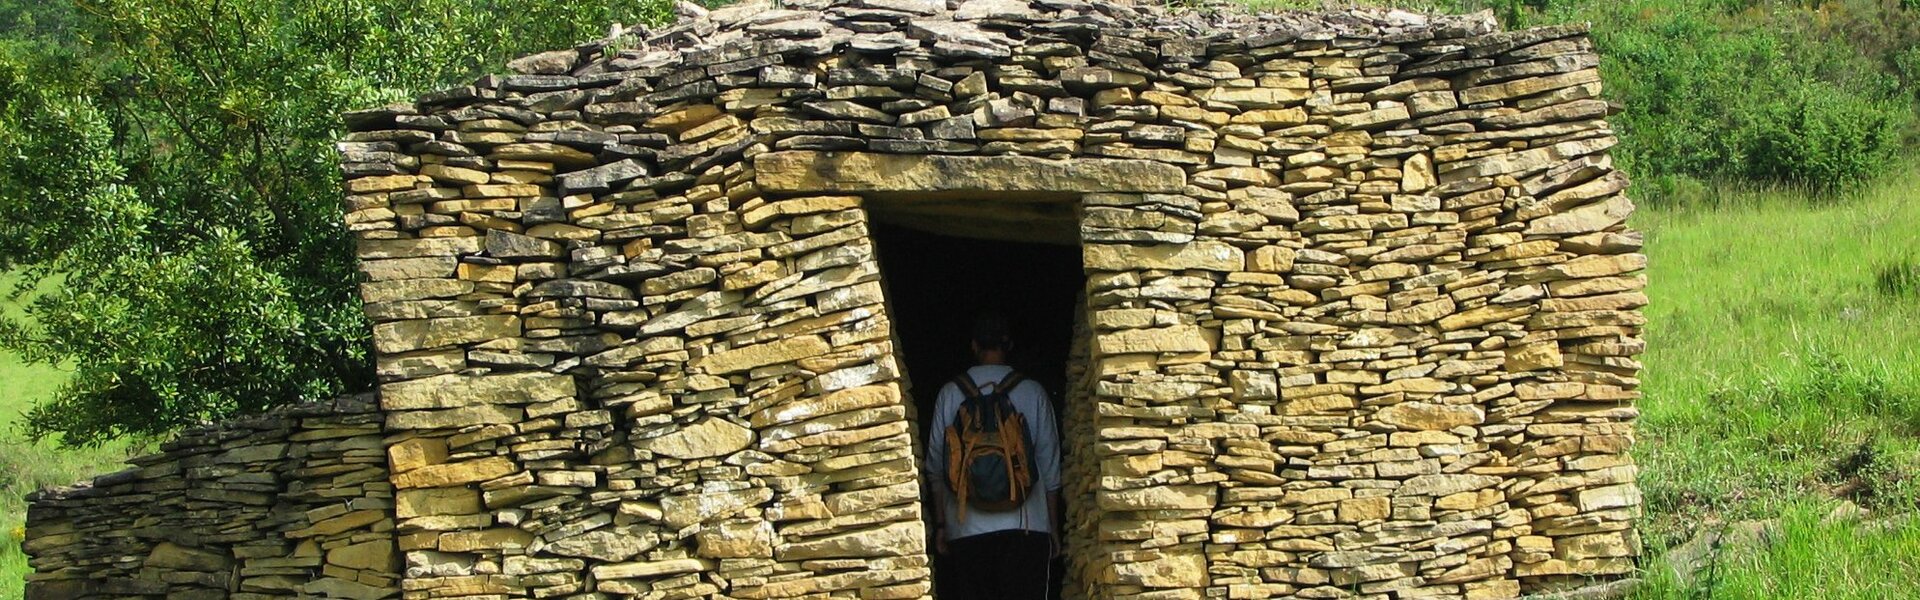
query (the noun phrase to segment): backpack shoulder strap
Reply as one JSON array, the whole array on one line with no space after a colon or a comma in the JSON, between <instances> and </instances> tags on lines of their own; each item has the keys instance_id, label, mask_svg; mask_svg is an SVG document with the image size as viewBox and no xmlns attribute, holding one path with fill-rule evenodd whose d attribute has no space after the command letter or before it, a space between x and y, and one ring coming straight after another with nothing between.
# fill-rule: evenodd
<instances>
[{"instance_id":1,"label":"backpack shoulder strap","mask_svg":"<svg viewBox=\"0 0 1920 600\"><path fill-rule=\"evenodd\" d=\"M1011 371L1004 378L995 384L995 392L1001 394L1010 396L1013 389L1025 381L1024 376L1017 371Z\"/></svg>"},{"instance_id":2,"label":"backpack shoulder strap","mask_svg":"<svg viewBox=\"0 0 1920 600\"><path fill-rule=\"evenodd\" d=\"M967 399L977 398L981 395L980 391L975 383L967 373L963 373L955 377L953 381Z\"/></svg>"}]
</instances>

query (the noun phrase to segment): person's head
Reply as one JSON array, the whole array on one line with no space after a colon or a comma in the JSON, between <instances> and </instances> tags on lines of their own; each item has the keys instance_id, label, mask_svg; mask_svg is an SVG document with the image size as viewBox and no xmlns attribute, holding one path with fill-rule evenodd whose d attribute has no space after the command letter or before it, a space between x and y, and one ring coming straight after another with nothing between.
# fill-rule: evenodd
<instances>
[{"instance_id":1,"label":"person's head","mask_svg":"<svg viewBox=\"0 0 1920 600\"><path fill-rule=\"evenodd\" d=\"M996 364L1005 362L1007 352L1011 349L1012 342L1007 319L997 312L983 312L975 317L970 334L971 346L976 358L987 364Z\"/></svg>"}]
</instances>

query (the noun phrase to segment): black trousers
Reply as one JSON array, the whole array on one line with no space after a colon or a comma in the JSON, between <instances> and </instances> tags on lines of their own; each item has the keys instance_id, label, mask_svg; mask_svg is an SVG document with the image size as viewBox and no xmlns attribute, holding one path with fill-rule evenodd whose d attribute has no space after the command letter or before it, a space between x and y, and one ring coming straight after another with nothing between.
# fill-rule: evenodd
<instances>
[{"instance_id":1,"label":"black trousers","mask_svg":"<svg viewBox=\"0 0 1920 600\"><path fill-rule=\"evenodd\" d=\"M1051 558L1051 538L1049 534L1020 530L1010 530L971 536L949 541L947 568L940 573L943 590L951 590L955 598L944 597L940 600L1045 600L1051 596L1049 577L1053 562Z\"/></svg>"}]
</instances>

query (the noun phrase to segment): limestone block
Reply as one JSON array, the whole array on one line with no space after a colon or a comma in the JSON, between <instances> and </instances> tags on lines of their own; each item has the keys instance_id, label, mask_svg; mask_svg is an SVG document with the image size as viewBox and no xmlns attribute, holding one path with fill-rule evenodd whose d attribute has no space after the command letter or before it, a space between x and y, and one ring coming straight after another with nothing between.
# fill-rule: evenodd
<instances>
[{"instance_id":1,"label":"limestone block","mask_svg":"<svg viewBox=\"0 0 1920 600\"><path fill-rule=\"evenodd\" d=\"M1083 247L1083 255L1086 267L1091 270L1126 271L1137 269L1190 269L1229 272L1241 271L1247 267L1243 251L1230 245L1218 242L1199 241L1187 244L1166 244L1147 246L1104 244L1088 244Z\"/></svg>"},{"instance_id":2,"label":"limestone block","mask_svg":"<svg viewBox=\"0 0 1920 600\"><path fill-rule=\"evenodd\" d=\"M1466 405L1448 405L1419 402L1404 402L1384 407L1374 414L1374 418L1383 423L1404 429L1417 430L1445 430L1463 426L1480 424L1486 420L1485 410L1478 406Z\"/></svg>"},{"instance_id":3,"label":"limestone block","mask_svg":"<svg viewBox=\"0 0 1920 600\"><path fill-rule=\"evenodd\" d=\"M1124 585L1136 585L1152 588L1204 588L1208 582L1206 556L1197 552L1178 552L1164 554L1151 559L1113 564L1111 574L1113 583Z\"/></svg>"},{"instance_id":4,"label":"limestone block","mask_svg":"<svg viewBox=\"0 0 1920 600\"><path fill-rule=\"evenodd\" d=\"M1217 502L1218 490L1215 486L1199 485L1181 486L1155 486L1128 490L1104 491L1098 494L1098 506L1107 510L1201 509L1213 508Z\"/></svg>"},{"instance_id":5,"label":"limestone block","mask_svg":"<svg viewBox=\"0 0 1920 600\"><path fill-rule=\"evenodd\" d=\"M774 557L775 539L774 529L769 521L758 520L743 522L726 522L702 529L696 540L699 556L707 558L770 558Z\"/></svg>"},{"instance_id":6,"label":"limestone block","mask_svg":"<svg viewBox=\"0 0 1920 600\"><path fill-rule=\"evenodd\" d=\"M791 542L775 548L775 558L784 561L794 561L827 558L875 558L887 556L896 556L924 552L923 530L920 523L916 521L896 523L879 527L832 535L817 539L799 542Z\"/></svg>"},{"instance_id":7,"label":"limestone block","mask_svg":"<svg viewBox=\"0 0 1920 600\"><path fill-rule=\"evenodd\" d=\"M1179 167L1146 160L1086 159L1064 161L1018 156L903 155L868 153L766 152L753 159L760 188L776 193L867 192L1042 192L1046 193L1129 192L1180 193L1187 179Z\"/></svg>"},{"instance_id":8,"label":"limestone block","mask_svg":"<svg viewBox=\"0 0 1920 600\"><path fill-rule=\"evenodd\" d=\"M225 572L233 561L232 557L205 549L178 545L170 542L163 542L153 547L146 557L143 565L150 568L155 568L205 572Z\"/></svg>"},{"instance_id":9,"label":"limestone block","mask_svg":"<svg viewBox=\"0 0 1920 600\"><path fill-rule=\"evenodd\" d=\"M490 315L484 316L433 318L378 323L374 325L373 337L375 349L383 353L397 353L518 336L521 332L520 318L513 315Z\"/></svg>"},{"instance_id":10,"label":"limestone block","mask_svg":"<svg viewBox=\"0 0 1920 600\"><path fill-rule=\"evenodd\" d=\"M606 562L620 562L629 560L657 546L659 542L658 536L643 530L623 528L619 529L600 529L553 541L545 546L544 552L568 557L589 558Z\"/></svg>"},{"instance_id":11,"label":"limestone block","mask_svg":"<svg viewBox=\"0 0 1920 600\"><path fill-rule=\"evenodd\" d=\"M754 442L755 434L753 430L720 418L707 418L691 425L679 428L662 436L639 439L634 442L637 449L680 459L693 459L727 455L746 448Z\"/></svg>"},{"instance_id":12,"label":"limestone block","mask_svg":"<svg viewBox=\"0 0 1920 600\"><path fill-rule=\"evenodd\" d=\"M497 375L476 375L450 374L381 385L381 406L391 410L407 410L463 407L478 404L525 404L573 397L576 393L574 378L569 375L557 375L541 372L525 372Z\"/></svg>"},{"instance_id":13,"label":"limestone block","mask_svg":"<svg viewBox=\"0 0 1920 600\"><path fill-rule=\"evenodd\" d=\"M425 516L460 515L481 514L484 510L479 491L465 487L437 487L399 490L395 493L395 512L397 517L403 519Z\"/></svg>"},{"instance_id":14,"label":"limestone block","mask_svg":"<svg viewBox=\"0 0 1920 600\"><path fill-rule=\"evenodd\" d=\"M500 457L489 457L483 459L425 466L403 473L397 473L392 478L393 484L400 488L417 488L442 487L484 481L511 474L519 470L511 459Z\"/></svg>"},{"instance_id":15,"label":"limestone block","mask_svg":"<svg viewBox=\"0 0 1920 600\"><path fill-rule=\"evenodd\" d=\"M445 463L448 457L448 448L443 438L412 438L394 443L387 448L389 467L393 473L403 473L427 466Z\"/></svg>"},{"instance_id":16,"label":"limestone block","mask_svg":"<svg viewBox=\"0 0 1920 600\"><path fill-rule=\"evenodd\" d=\"M1123 330L1098 335L1095 342L1099 354L1107 355L1137 353L1173 353L1208 352L1213 347L1205 331L1197 326L1186 325L1159 328Z\"/></svg>"},{"instance_id":17,"label":"limestone block","mask_svg":"<svg viewBox=\"0 0 1920 600\"><path fill-rule=\"evenodd\" d=\"M696 359L691 366L712 374L728 374L770 365L794 361L827 353L831 348L825 339L818 336L796 336L772 342L732 349Z\"/></svg>"}]
</instances>

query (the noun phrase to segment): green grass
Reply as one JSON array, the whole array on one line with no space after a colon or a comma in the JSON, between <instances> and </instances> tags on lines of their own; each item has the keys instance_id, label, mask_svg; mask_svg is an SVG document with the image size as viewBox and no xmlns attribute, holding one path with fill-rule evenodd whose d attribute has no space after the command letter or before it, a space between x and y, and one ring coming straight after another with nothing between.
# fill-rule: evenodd
<instances>
[{"instance_id":1,"label":"green grass","mask_svg":"<svg viewBox=\"0 0 1920 600\"><path fill-rule=\"evenodd\" d=\"M128 443L110 444L101 448L76 450L57 448L51 440L35 444L26 440L20 417L33 403L54 393L65 380L65 372L51 366L26 364L13 354L0 352L0 404L0 600L17 600L22 597L23 579L28 570L25 558L19 548L25 516L25 495L41 487L65 485L93 475L116 470L127 455ZM0 297L0 313L14 318L20 315L20 300ZM13 277L0 273L0 291L11 292L14 284Z\"/></svg>"},{"instance_id":2,"label":"green grass","mask_svg":"<svg viewBox=\"0 0 1920 600\"><path fill-rule=\"evenodd\" d=\"M1881 514L1913 513L1920 505L1920 296L1901 282L1920 260L1920 169L1909 168L1854 196L1830 200L1788 191L1731 191L1705 200L1643 210L1634 221L1647 235L1651 302L1637 453L1648 512L1641 528L1654 555L1710 527L1734 521L1786 517L1783 531L1762 548L1729 558L1741 567L1699 589L1684 589L1666 577L1654 576L1641 598L1911 597L1920 593L1905 582L1920 551L1920 537L1912 523L1882 534L1844 522L1825 524L1804 515L1831 509L1843 498ZM1851 596L1852 590L1898 590L1900 594Z\"/></svg>"},{"instance_id":3,"label":"green grass","mask_svg":"<svg viewBox=\"0 0 1920 600\"><path fill-rule=\"evenodd\" d=\"M1920 570L1920 526L1912 518L1875 524L1843 519L1830 520L1817 504L1805 503L1789 508L1783 518L1756 541L1730 545L1695 576L1699 581L1691 586L1681 585L1666 569L1650 569L1647 584L1639 596L1646 598L1727 598L1731 599L1800 598L1879 600L1920 596L1909 577Z\"/></svg>"}]
</instances>

